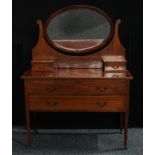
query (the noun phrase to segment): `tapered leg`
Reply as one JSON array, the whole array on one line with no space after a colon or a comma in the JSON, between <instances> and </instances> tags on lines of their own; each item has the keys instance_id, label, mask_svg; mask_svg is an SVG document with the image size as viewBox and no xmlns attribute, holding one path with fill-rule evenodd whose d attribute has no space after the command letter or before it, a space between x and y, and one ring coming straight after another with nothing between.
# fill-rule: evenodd
<instances>
[{"instance_id":1,"label":"tapered leg","mask_svg":"<svg viewBox=\"0 0 155 155\"><path fill-rule=\"evenodd\" d=\"M25 90L25 105L26 117L26 121L27 135L27 144L30 146L32 142L32 137L30 123L30 114L29 107L28 96L29 98L26 87L27 83L26 79L24 82Z\"/></svg>"},{"instance_id":2,"label":"tapered leg","mask_svg":"<svg viewBox=\"0 0 155 155\"><path fill-rule=\"evenodd\" d=\"M124 145L125 149L127 149L127 145L128 131L128 112L125 112L124 117Z\"/></svg>"},{"instance_id":3,"label":"tapered leg","mask_svg":"<svg viewBox=\"0 0 155 155\"><path fill-rule=\"evenodd\" d=\"M36 133L37 126L36 121L36 119L37 115L36 117L37 113L35 112L31 113L33 114L33 127Z\"/></svg>"},{"instance_id":4,"label":"tapered leg","mask_svg":"<svg viewBox=\"0 0 155 155\"><path fill-rule=\"evenodd\" d=\"M122 111L120 114L120 130L123 135L124 123L124 113Z\"/></svg>"},{"instance_id":5,"label":"tapered leg","mask_svg":"<svg viewBox=\"0 0 155 155\"><path fill-rule=\"evenodd\" d=\"M32 142L32 137L30 125L30 113L27 109L26 111L26 121L27 135L27 144L30 146Z\"/></svg>"}]
</instances>

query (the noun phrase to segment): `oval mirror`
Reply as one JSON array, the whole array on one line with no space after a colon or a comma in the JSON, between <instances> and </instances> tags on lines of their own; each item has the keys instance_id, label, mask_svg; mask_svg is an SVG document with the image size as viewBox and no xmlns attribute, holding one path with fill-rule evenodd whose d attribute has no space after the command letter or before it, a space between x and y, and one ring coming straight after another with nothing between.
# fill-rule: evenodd
<instances>
[{"instance_id":1,"label":"oval mirror","mask_svg":"<svg viewBox=\"0 0 155 155\"><path fill-rule=\"evenodd\" d=\"M75 5L77 6L72 6L64 8L60 10L59 10L50 16L45 25L45 33L46 39L50 45L62 52L75 55L86 54L97 51L97 50L105 45L109 41L112 36L113 32L113 27L111 19L101 10L95 7L89 6L79 6Z\"/></svg>"}]
</instances>

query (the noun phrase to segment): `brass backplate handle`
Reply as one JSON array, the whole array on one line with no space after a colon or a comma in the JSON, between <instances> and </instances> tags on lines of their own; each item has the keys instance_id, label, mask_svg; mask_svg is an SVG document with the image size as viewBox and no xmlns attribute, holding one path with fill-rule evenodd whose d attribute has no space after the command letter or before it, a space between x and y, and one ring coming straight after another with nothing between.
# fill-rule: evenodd
<instances>
[{"instance_id":1,"label":"brass backplate handle","mask_svg":"<svg viewBox=\"0 0 155 155\"><path fill-rule=\"evenodd\" d=\"M52 92L56 90L55 86L53 85L48 85L46 88L46 89L48 92Z\"/></svg>"},{"instance_id":2,"label":"brass backplate handle","mask_svg":"<svg viewBox=\"0 0 155 155\"><path fill-rule=\"evenodd\" d=\"M97 86L96 89L100 91L104 91L107 90L107 87L103 87Z\"/></svg>"},{"instance_id":3,"label":"brass backplate handle","mask_svg":"<svg viewBox=\"0 0 155 155\"><path fill-rule=\"evenodd\" d=\"M47 104L51 106L56 106L58 103L59 102L53 101L47 101Z\"/></svg>"},{"instance_id":4,"label":"brass backplate handle","mask_svg":"<svg viewBox=\"0 0 155 155\"><path fill-rule=\"evenodd\" d=\"M96 102L96 104L97 106L102 107L108 104L106 103L108 102Z\"/></svg>"}]
</instances>

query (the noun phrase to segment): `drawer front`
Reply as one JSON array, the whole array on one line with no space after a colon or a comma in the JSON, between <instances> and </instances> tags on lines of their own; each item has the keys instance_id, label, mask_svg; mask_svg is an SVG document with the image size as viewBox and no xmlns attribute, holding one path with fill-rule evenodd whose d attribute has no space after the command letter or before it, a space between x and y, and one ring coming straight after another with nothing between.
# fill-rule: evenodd
<instances>
[{"instance_id":1,"label":"drawer front","mask_svg":"<svg viewBox=\"0 0 155 155\"><path fill-rule=\"evenodd\" d=\"M122 71L126 70L126 66L112 65L114 66L105 66L105 71Z\"/></svg>"},{"instance_id":2,"label":"drawer front","mask_svg":"<svg viewBox=\"0 0 155 155\"><path fill-rule=\"evenodd\" d=\"M118 112L125 111L125 98L124 96L120 97L112 96L114 97L92 96L77 96L73 97L69 96L59 96L55 97L47 96L29 96L29 106L30 110L35 111L72 111L77 112L75 111L94 112Z\"/></svg>"},{"instance_id":3,"label":"drawer front","mask_svg":"<svg viewBox=\"0 0 155 155\"><path fill-rule=\"evenodd\" d=\"M126 73L127 72L118 73L120 72L105 72L104 75L106 78L123 78L127 76Z\"/></svg>"},{"instance_id":4,"label":"drawer front","mask_svg":"<svg viewBox=\"0 0 155 155\"><path fill-rule=\"evenodd\" d=\"M105 62L105 66L104 70L107 71L122 71L126 70L126 63L124 62Z\"/></svg>"},{"instance_id":5,"label":"drawer front","mask_svg":"<svg viewBox=\"0 0 155 155\"><path fill-rule=\"evenodd\" d=\"M85 80L87 81L83 81L79 82L78 86L77 87L77 92L82 94L96 94L94 95L101 94L123 94L127 93L127 88L128 86L126 81L122 80L123 81L119 80L120 81L116 80L107 80L103 81L99 80Z\"/></svg>"},{"instance_id":6,"label":"drawer front","mask_svg":"<svg viewBox=\"0 0 155 155\"><path fill-rule=\"evenodd\" d=\"M73 82L68 80L31 80L29 81L28 81L26 85L28 93L38 93L45 94L43 93L54 94L68 94L68 93L70 94L74 93L74 89Z\"/></svg>"}]
</instances>

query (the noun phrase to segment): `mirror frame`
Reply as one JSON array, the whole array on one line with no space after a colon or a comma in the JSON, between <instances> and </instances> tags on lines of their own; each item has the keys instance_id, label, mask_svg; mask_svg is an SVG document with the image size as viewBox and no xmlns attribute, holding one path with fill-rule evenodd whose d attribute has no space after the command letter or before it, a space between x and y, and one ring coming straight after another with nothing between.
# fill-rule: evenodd
<instances>
[{"instance_id":1,"label":"mirror frame","mask_svg":"<svg viewBox=\"0 0 155 155\"><path fill-rule=\"evenodd\" d=\"M44 27L44 35L46 40L50 46L62 53L70 55L77 55L75 56L82 55L86 55L97 52L100 49L106 46L112 38L114 34L114 26L112 21L110 17L101 9L97 7L89 5L69 5L71 6L64 7L56 11L49 16L46 21ZM79 9L83 8L92 10L100 14L105 17L108 21L110 25L111 29L109 34L106 40L101 43L97 46L88 49L84 49L82 50L77 52L71 51L69 50L55 45L53 41L49 39L47 32L47 29L48 25L52 19L64 12L66 12L70 10L76 9L80 8Z\"/></svg>"}]
</instances>

